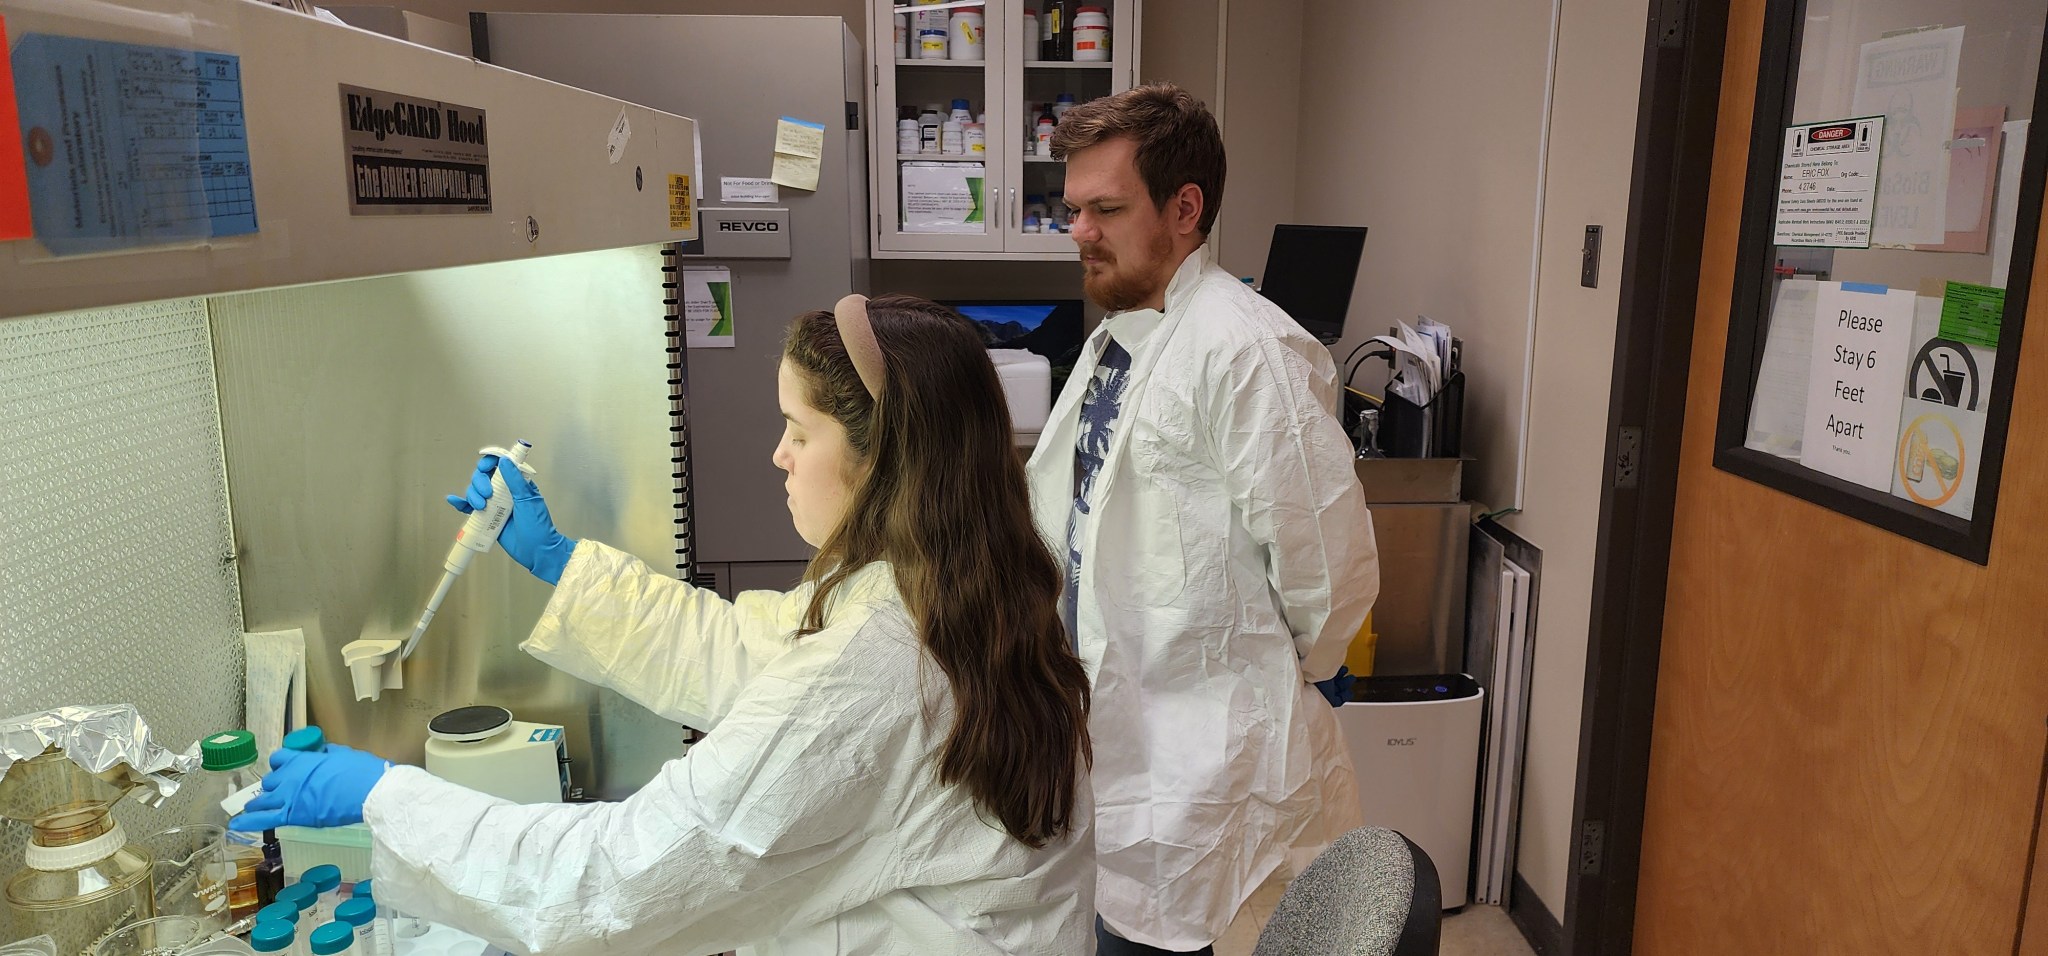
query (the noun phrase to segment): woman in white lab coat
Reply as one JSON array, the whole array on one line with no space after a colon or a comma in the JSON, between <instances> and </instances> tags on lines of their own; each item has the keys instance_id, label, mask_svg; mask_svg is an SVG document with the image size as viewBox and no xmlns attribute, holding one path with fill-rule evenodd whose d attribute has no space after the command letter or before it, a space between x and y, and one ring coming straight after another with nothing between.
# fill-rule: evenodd
<instances>
[{"instance_id":1,"label":"woman in white lab coat","mask_svg":"<svg viewBox=\"0 0 2048 956\"><path fill-rule=\"evenodd\" d=\"M486 457L457 508L482 507L495 468L515 502L500 544L508 554L558 589L523 648L540 659L710 734L624 803L517 806L341 746L311 755L282 751L237 828L369 822L379 901L478 934L516 953L715 953L741 946L763 954L1072 954L1093 952L1093 866L1087 781L1087 681L1057 615L1058 567L1034 529L999 384L973 323L924 299L847 296L834 311L806 314L793 323L777 379L786 428L776 452L797 531L820 550L796 591L743 593L732 603L655 571L624 552L557 534L536 489L517 470Z\"/></svg>"}]
</instances>

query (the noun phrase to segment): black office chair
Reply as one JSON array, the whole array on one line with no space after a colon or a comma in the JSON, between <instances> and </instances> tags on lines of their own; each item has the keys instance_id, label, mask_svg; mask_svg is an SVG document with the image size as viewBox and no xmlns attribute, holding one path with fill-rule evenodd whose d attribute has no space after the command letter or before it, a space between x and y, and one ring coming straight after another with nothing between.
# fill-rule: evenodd
<instances>
[{"instance_id":1,"label":"black office chair","mask_svg":"<svg viewBox=\"0 0 2048 956\"><path fill-rule=\"evenodd\" d=\"M1439 950L1442 914L1441 889L1436 869L1426 853L1396 830L1363 826L1344 835L1320 854L1288 888L1258 938L1253 956L1434 956Z\"/></svg>"}]
</instances>

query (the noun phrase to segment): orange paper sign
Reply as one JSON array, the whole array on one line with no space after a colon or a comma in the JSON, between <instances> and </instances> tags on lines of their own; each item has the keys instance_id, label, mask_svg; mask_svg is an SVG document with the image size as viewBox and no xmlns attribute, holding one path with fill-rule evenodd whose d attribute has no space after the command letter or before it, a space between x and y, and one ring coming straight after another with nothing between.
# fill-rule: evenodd
<instances>
[{"instance_id":1,"label":"orange paper sign","mask_svg":"<svg viewBox=\"0 0 2048 956\"><path fill-rule=\"evenodd\" d=\"M4 17L0 17L0 241L30 237L32 233L22 141L7 42Z\"/></svg>"}]
</instances>

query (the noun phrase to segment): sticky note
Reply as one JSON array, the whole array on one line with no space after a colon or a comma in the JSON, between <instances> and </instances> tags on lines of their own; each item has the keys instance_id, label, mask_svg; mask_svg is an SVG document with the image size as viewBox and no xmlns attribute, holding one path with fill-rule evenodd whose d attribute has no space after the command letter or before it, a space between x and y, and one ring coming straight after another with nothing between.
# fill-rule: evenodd
<instances>
[{"instance_id":1,"label":"sticky note","mask_svg":"<svg viewBox=\"0 0 2048 956\"><path fill-rule=\"evenodd\" d=\"M798 189L815 190L819 179L825 127L821 124L782 116L778 121L770 179L773 183Z\"/></svg>"}]
</instances>

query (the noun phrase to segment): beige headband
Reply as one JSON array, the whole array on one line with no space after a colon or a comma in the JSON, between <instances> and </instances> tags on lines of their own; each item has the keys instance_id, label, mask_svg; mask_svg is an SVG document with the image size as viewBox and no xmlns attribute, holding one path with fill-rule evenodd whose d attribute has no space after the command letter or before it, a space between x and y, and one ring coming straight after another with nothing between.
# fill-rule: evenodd
<instances>
[{"instance_id":1,"label":"beige headband","mask_svg":"<svg viewBox=\"0 0 2048 956\"><path fill-rule=\"evenodd\" d=\"M884 357L868 317L866 308L867 298L859 294L850 294L839 300L834 309L837 330L858 375L872 398L880 399L886 379Z\"/></svg>"}]
</instances>

